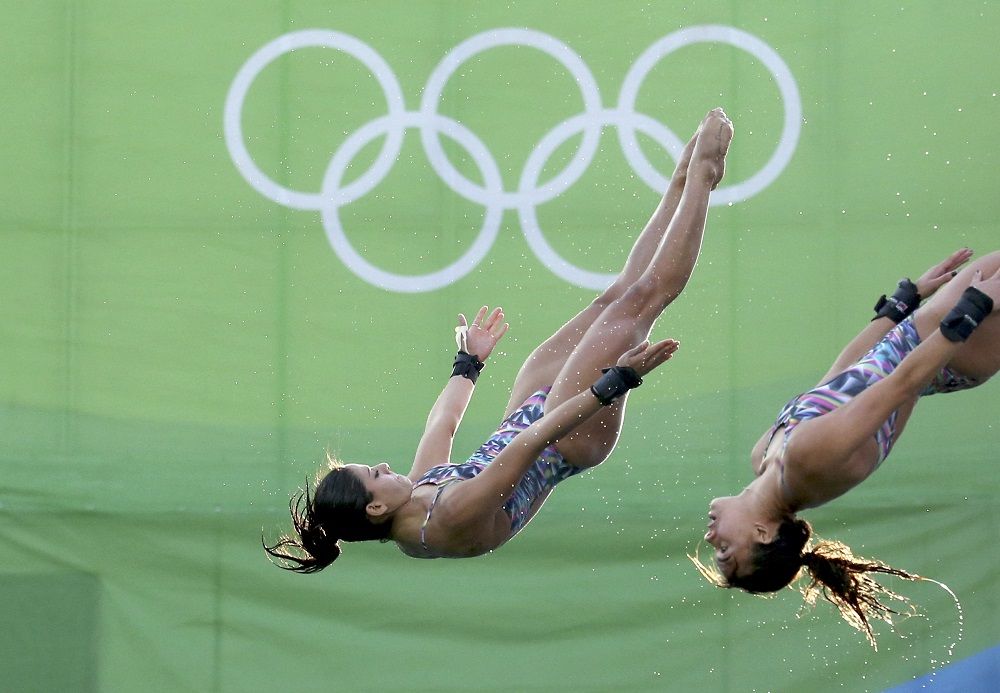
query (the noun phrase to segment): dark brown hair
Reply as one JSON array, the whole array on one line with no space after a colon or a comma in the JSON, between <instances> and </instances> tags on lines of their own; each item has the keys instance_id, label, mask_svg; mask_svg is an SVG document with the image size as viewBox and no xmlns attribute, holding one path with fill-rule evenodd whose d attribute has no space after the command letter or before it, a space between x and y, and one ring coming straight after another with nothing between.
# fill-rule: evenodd
<instances>
[{"instance_id":1,"label":"dark brown hair","mask_svg":"<svg viewBox=\"0 0 1000 693\"><path fill-rule=\"evenodd\" d=\"M853 555L849 547L841 542L821 540L810 551L806 548L813 531L808 522L797 518L786 518L780 526L776 538L768 544L757 543L752 551L752 571L746 576L727 578L714 569L706 566L695 556L689 556L704 577L720 587L739 588L754 594L763 594L775 592L795 582L804 567L810 582L800 591L807 605L814 605L819 595L834 605L848 624L865 634L870 644L877 649L870 619L879 619L891 624L892 615L900 613L884 603L883 599L899 601L910 614L914 610L908 599L880 585L871 575L875 573L887 574L910 580L924 580L921 576L896 569L878 561L860 558Z\"/></svg>"},{"instance_id":2,"label":"dark brown hair","mask_svg":"<svg viewBox=\"0 0 1000 693\"><path fill-rule=\"evenodd\" d=\"M359 478L330 457L328 473L322 477L318 474L315 482L315 494L311 493L308 479L304 489L293 495L289 502L294 534L281 536L275 544L268 546L262 536L262 545L274 563L284 569L301 573L315 573L325 568L341 555L340 541L388 540L392 522L371 523L365 508L374 499Z\"/></svg>"}]
</instances>

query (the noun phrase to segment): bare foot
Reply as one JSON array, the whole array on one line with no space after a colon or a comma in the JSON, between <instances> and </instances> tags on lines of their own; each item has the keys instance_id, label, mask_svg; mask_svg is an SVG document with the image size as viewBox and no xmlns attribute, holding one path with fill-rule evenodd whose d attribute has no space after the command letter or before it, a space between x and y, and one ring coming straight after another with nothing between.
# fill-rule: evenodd
<instances>
[{"instance_id":1,"label":"bare foot","mask_svg":"<svg viewBox=\"0 0 1000 693\"><path fill-rule=\"evenodd\" d=\"M691 159L692 154L701 131L700 125L699 127L685 146L677 159L677 163L673 174L672 179L682 179L686 178Z\"/></svg>"},{"instance_id":2,"label":"bare foot","mask_svg":"<svg viewBox=\"0 0 1000 693\"><path fill-rule=\"evenodd\" d=\"M703 180L708 182L714 190L722 179L725 172L725 158L734 133L732 123L721 108L715 108L707 114L700 125L688 170L688 178L692 180Z\"/></svg>"}]
</instances>

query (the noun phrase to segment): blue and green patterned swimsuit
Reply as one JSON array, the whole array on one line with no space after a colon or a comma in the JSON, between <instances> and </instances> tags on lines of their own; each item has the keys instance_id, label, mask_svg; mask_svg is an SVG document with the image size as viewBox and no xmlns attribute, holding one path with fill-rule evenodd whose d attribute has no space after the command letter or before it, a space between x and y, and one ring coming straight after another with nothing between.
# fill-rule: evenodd
<instances>
[{"instance_id":1,"label":"blue and green patterned swimsuit","mask_svg":"<svg viewBox=\"0 0 1000 693\"><path fill-rule=\"evenodd\" d=\"M783 426L785 430L783 445L786 446L795 426L803 421L821 416L835 410L852 399L868 387L888 376L901 362L905 356L919 345L920 339L911 317L898 325L855 364L821 385L790 400L780 412L771 431L771 438ZM973 387L980 383L944 367L920 395L949 392ZM878 465L888 456L894 442L897 413L895 410L874 435L879 449Z\"/></svg>"},{"instance_id":2,"label":"blue and green patterned swimsuit","mask_svg":"<svg viewBox=\"0 0 1000 693\"><path fill-rule=\"evenodd\" d=\"M432 513L443 491L452 483L473 478L485 469L492 461L517 435L543 416L543 407L551 387L545 387L532 394L524 403L502 422L495 433L465 462L444 464L433 467L414 483L414 488L427 484L436 484L438 489L420 531L420 543L425 551L429 551L425 540L426 528ZM535 501L561 481L584 470L567 463L553 445L545 448L521 479L509 500L502 507L511 520L511 537L521 530L530 518L530 511Z\"/></svg>"}]
</instances>

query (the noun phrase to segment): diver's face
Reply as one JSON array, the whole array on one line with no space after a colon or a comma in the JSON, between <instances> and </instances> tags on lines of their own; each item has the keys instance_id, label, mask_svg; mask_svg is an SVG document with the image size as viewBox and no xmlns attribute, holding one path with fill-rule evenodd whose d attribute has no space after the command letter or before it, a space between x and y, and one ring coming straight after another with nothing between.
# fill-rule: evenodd
<instances>
[{"instance_id":1,"label":"diver's face","mask_svg":"<svg viewBox=\"0 0 1000 693\"><path fill-rule=\"evenodd\" d=\"M344 465L351 473L358 477L373 498L369 506L369 513L378 515L394 511L409 501L413 485L411 480L406 476L393 472L386 462L372 466L357 464ZM375 505L375 513L371 507Z\"/></svg>"},{"instance_id":2,"label":"diver's face","mask_svg":"<svg viewBox=\"0 0 1000 693\"><path fill-rule=\"evenodd\" d=\"M751 551L753 546L759 539L759 524L755 523L756 517L743 496L728 496L714 499L710 504L708 516L708 530L703 539L715 548L714 560L719 571L728 580L735 576L749 573L751 568Z\"/></svg>"}]
</instances>

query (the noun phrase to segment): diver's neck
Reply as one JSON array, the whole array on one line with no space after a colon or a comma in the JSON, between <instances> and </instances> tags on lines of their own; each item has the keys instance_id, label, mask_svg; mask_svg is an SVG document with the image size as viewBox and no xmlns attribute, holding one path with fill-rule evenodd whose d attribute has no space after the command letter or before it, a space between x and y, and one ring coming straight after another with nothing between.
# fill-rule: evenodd
<instances>
[{"instance_id":1,"label":"diver's neck","mask_svg":"<svg viewBox=\"0 0 1000 693\"><path fill-rule=\"evenodd\" d=\"M389 539L395 541L404 540L410 537L416 527L419 534L419 529L427 515L428 505L422 498L411 495L410 499L394 511L388 520L391 524L389 535Z\"/></svg>"},{"instance_id":2,"label":"diver's neck","mask_svg":"<svg viewBox=\"0 0 1000 693\"><path fill-rule=\"evenodd\" d=\"M751 505L759 511L761 515L767 519L779 522L785 518L796 513L799 509L796 505L790 502L783 491L780 465L769 465L760 476L756 477L740 494Z\"/></svg>"}]
</instances>

